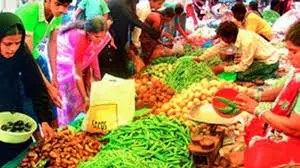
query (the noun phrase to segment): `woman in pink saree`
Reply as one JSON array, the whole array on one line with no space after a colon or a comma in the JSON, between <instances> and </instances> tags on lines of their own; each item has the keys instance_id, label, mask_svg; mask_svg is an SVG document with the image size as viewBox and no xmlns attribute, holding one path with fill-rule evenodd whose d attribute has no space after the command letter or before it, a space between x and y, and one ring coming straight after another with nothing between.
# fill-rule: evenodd
<instances>
[{"instance_id":1,"label":"woman in pink saree","mask_svg":"<svg viewBox=\"0 0 300 168\"><path fill-rule=\"evenodd\" d=\"M75 118L77 114L82 111L87 112L89 105L89 93L91 77L92 75L94 80L101 80L99 65L98 67L98 55L111 39L108 29L107 23L104 17L100 16L96 16L84 22L75 22L63 28L62 29L57 39L58 48L57 51L57 70L59 86L59 89L62 95L63 108L58 109L58 121L59 125L66 125Z\"/></svg>"},{"instance_id":2,"label":"woman in pink saree","mask_svg":"<svg viewBox=\"0 0 300 168\"><path fill-rule=\"evenodd\" d=\"M257 116L251 120L250 124L245 127L245 140L247 144L244 157L244 164L246 168L266 168L277 167L279 166L300 164L300 86L300 22L299 22L292 26L286 35L286 42L289 53L288 57L292 66L293 66L290 70L289 77L284 86L274 89L267 90L263 92L257 92L253 95L249 96L242 94L238 95L239 102L238 103L241 109ZM257 101L275 101L271 110L259 106ZM257 100L256 102L253 97Z\"/></svg>"}]
</instances>

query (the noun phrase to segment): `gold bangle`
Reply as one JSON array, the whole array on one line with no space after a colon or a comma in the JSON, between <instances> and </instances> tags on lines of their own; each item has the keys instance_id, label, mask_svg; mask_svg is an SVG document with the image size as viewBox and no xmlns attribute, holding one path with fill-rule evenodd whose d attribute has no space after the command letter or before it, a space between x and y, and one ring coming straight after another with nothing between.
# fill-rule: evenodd
<instances>
[{"instance_id":1,"label":"gold bangle","mask_svg":"<svg viewBox=\"0 0 300 168\"><path fill-rule=\"evenodd\" d=\"M258 114L258 118L261 119L262 115L269 110L264 110L262 111Z\"/></svg>"},{"instance_id":2,"label":"gold bangle","mask_svg":"<svg viewBox=\"0 0 300 168\"><path fill-rule=\"evenodd\" d=\"M259 105L255 108L254 113L254 115L259 118L261 117L259 116L263 115L260 113L264 113L264 112L269 110L265 108L262 104L257 104Z\"/></svg>"}]
</instances>

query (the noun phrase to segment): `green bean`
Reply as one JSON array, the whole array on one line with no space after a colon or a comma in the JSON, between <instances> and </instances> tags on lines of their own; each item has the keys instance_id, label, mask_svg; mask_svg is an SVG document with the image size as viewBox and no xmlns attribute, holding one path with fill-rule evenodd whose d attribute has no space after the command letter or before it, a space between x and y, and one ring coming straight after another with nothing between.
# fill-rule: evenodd
<instances>
[{"instance_id":1,"label":"green bean","mask_svg":"<svg viewBox=\"0 0 300 168\"><path fill-rule=\"evenodd\" d=\"M186 88L192 84L196 82L200 82L203 78L213 79L217 79L215 75L210 68L206 64L202 63L197 63L193 61L186 61L178 63L174 69L168 73L165 79L165 83L171 87L177 91L175 92L179 92L184 88Z\"/></svg>"},{"instance_id":2,"label":"green bean","mask_svg":"<svg viewBox=\"0 0 300 168\"><path fill-rule=\"evenodd\" d=\"M109 142L103 147L103 150L90 162L104 162L102 167L110 167L119 166L123 160L124 164L120 167L132 167L131 163L137 163L134 167L140 168L149 167L149 165L156 167L183 167L191 162L187 147L190 141L190 133L188 128L180 120L172 120L164 116L159 116L149 115L138 120L117 128L107 135L102 138ZM113 155L108 155L113 158L104 157L103 153L107 154L108 153ZM119 156L118 152L122 151L123 157ZM83 163L79 165L84 166L93 164L87 164ZM121 160L120 162L112 161L114 160ZM174 160L170 162L166 159Z\"/></svg>"},{"instance_id":3,"label":"green bean","mask_svg":"<svg viewBox=\"0 0 300 168\"><path fill-rule=\"evenodd\" d=\"M233 108L236 108L237 106L237 104L223 97L217 96L216 95L216 99L220 101Z\"/></svg>"},{"instance_id":4,"label":"green bean","mask_svg":"<svg viewBox=\"0 0 300 168\"><path fill-rule=\"evenodd\" d=\"M233 114L237 114L240 110L239 108L235 108L235 110L234 108L230 114L235 115Z\"/></svg>"},{"instance_id":5,"label":"green bean","mask_svg":"<svg viewBox=\"0 0 300 168\"><path fill-rule=\"evenodd\" d=\"M231 107L225 107L223 108L218 108L218 110L225 114L228 114L232 112L233 110L233 108Z\"/></svg>"}]
</instances>

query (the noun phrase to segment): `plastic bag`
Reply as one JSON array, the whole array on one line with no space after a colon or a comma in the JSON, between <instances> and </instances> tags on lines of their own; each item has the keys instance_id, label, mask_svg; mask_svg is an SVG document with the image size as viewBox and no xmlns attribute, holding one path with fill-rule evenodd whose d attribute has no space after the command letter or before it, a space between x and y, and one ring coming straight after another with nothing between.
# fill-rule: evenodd
<instances>
[{"instance_id":1,"label":"plastic bag","mask_svg":"<svg viewBox=\"0 0 300 168\"><path fill-rule=\"evenodd\" d=\"M127 80L119 78L106 74L100 82L93 82L92 84L90 104L90 108L87 114L86 127L88 132L93 133L97 133L101 132L101 133L109 131L117 127L117 126L131 122L134 116L135 108L135 95L134 80Z\"/></svg>"},{"instance_id":2,"label":"plastic bag","mask_svg":"<svg viewBox=\"0 0 300 168\"><path fill-rule=\"evenodd\" d=\"M280 16L278 13L272 10L266 10L262 13L263 19L265 19L268 23L272 24L271 25L275 23L276 21Z\"/></svg>"}]
</instances>

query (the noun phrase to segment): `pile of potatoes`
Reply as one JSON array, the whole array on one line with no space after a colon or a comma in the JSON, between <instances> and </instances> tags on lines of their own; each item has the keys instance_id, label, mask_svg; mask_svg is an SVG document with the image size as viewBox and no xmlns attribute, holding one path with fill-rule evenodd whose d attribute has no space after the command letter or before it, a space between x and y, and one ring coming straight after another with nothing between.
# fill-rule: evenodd
<instances>
[{"instance_id":1,"label":"pile of potatoes","mask_svg":"<svg viewBox=\"0 0 300 168\"><path fill-rule=\"evenodd\" d=\"M253 92L253 89L251 89L237 85L236 83L222 80L214 80L208 81L207 79L203 79L198 83L196 83L192 85L187 89L183 89L181 93L179 94L174 95L172 99L167 103L163 104L161 108L156 110L160 113L165 113L168 117L172 118L176 118L185 120L189 120L188 114L194 107L205 104L210 103L211 103L215 93L220 89L225 88L231 88L236 90L239 92L249 93Z\"/></svg>"}]
</instances>

